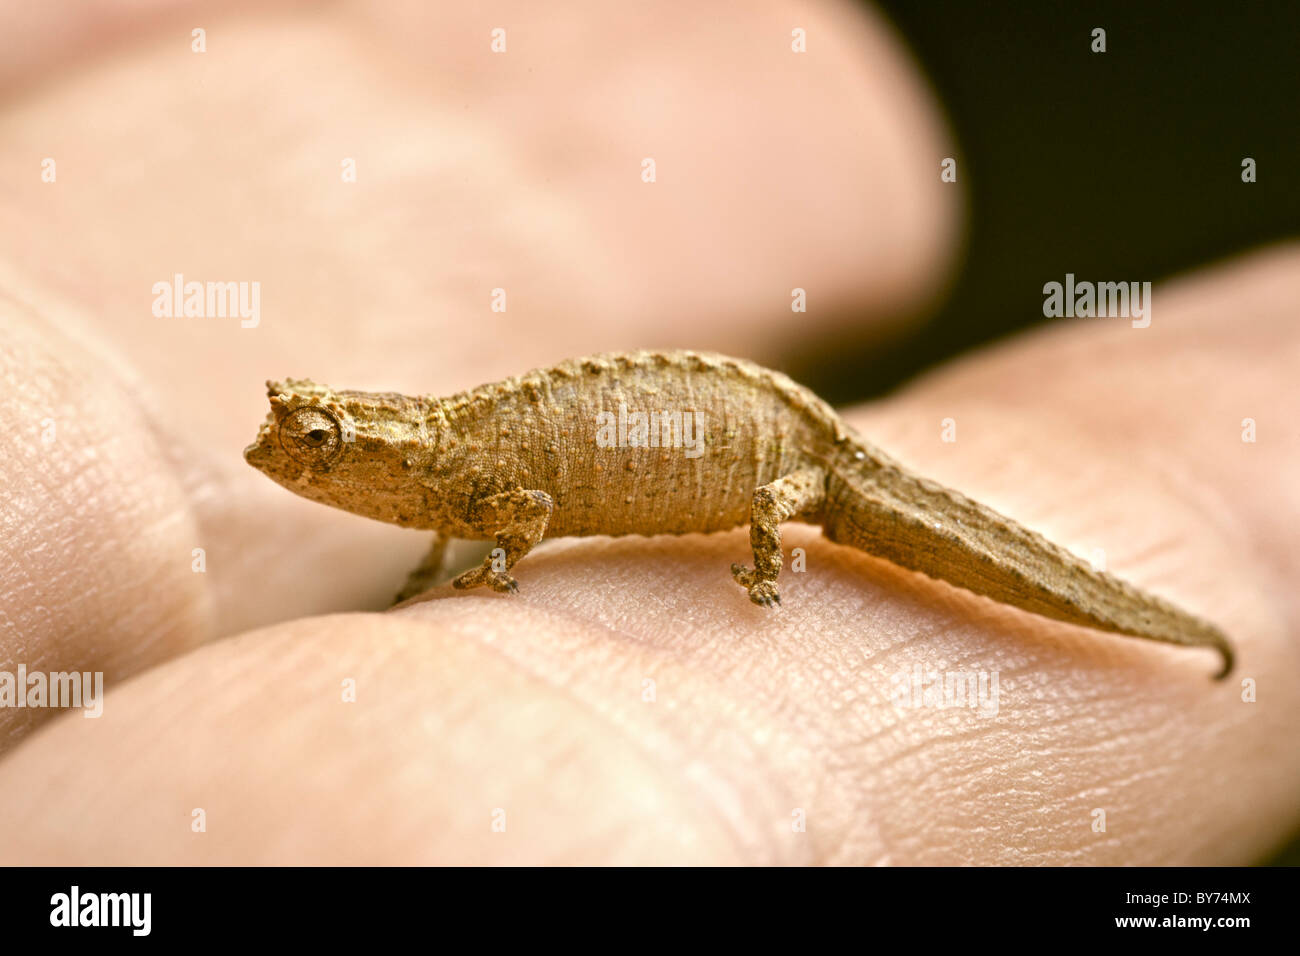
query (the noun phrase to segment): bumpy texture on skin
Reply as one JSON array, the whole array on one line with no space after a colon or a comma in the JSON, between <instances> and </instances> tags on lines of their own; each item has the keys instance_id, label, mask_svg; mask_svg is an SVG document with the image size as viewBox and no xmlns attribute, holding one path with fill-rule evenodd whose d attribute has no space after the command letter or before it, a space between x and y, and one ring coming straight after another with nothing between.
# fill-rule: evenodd
<instances>
[{"instance_id":1,"label":"bumpy texture on skin","mask_svg":"<svg viewBox=\"0 0 1300 956\"><path fill-rule=\"evenodd\" d=\"M1168 643L1215 648L1223 657L1222 678L1233 668L1232 644L1215 626L1104 572L992 510L908 471L852 431L826 403L782 374L721 354L641 351L577 359L446 398L333 390L304 379L267 383L271 412L244 458L274 480L304 497L376 519L460 538L496 540L495 552L453 582L458 588L518 589L509 569L546 536L710 533L750 523L754 568L732 565L732 575L757 605L779 605L777 579L783 563L779 524L793 518L821 525L828 538L1012 606L1065 622ZM441 551L437 543L398 597L407 597L436 574Z\"/></svg>"}]
</instances>

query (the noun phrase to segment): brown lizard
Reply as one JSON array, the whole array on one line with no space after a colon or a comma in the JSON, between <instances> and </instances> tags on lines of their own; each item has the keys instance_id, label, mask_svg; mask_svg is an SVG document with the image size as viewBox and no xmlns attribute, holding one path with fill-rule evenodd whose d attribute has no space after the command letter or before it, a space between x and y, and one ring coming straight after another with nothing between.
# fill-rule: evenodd
<instances>
[{"instance_id":1,"label":"brown lizard","mask_svg":"<svg viewBox=\"0 0 1300 956\"><path fill-rule=\"evenodd\" d=\"M509 570L546 536L708 533L749 523L754 566L731 565L731 573L756 605L779 604L777 581L783 562L779 524L792 518L820 525L828 538L1015 607L1071 624L1180 645L1212 647L1222 655L1221 679L1233 668L1233 646L1218 628L1105 572L985 506L907 470L857 435L824 401L786 376L740 359L692 351L640 351L576 359L445 398L335 390L304 379L267 383L271 411L244 458L271 478L306 498L386 522L438 532L433 548L398 599L417 593L436 576L447 537L496 540L492 555L454 580L454 587L513 592L518 588Z\"/></svg>"}]
</instances>

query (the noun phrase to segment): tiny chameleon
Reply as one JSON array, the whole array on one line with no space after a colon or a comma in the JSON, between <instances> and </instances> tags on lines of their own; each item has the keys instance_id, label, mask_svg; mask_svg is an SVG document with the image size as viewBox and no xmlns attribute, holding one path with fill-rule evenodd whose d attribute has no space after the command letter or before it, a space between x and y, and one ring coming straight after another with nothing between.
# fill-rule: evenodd
<instances>
[{"instance_id":1,"label":"tiny chameleon","mask_svg":"<svg viewBox=\"0 0 1300 956\"><path fill-rule=\"evenodd\" d=\"M496 551L452 582L458 589L518 590L510 569L546 536L711 533L749 523L754 567L732 564L731 575L756 605L780 604L777 580L783 565L780 523L795 519L819 526L829 539L1000 602L1059 621L1155 641L1216 649L1222 657L1221 679L1233 668L1233 645L1217 627L1088 563L991 509L908 470L860 437L827 403L783 374L740 359L697 351L640 351L583 357L447 397L337 390L305 380L267 381L270 412L244 458L270 478L303 497L381 521L437 532L433 546L397 597L400 602L432 585L441 568L447 538L495 540ZM692 456L675 447L634 447L598 441L598 429L623 407L625 413L690 414L703 450ZM669 443L681 436L664 426Z\"/></svg>"}]
</instances>

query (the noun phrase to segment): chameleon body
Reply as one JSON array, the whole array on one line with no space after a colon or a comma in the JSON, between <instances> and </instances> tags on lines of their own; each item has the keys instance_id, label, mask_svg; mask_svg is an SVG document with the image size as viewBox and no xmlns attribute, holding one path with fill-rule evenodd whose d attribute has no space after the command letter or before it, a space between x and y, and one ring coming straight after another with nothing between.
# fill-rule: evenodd
<instances>
[{"instance_id":1,"label":"chameleon body","mask_svg":"<svg viewBox=\"0 0 1300 956\"><path fill-rule=\"evenodd\" d=\"M783 562L779 524L792 518L821 526L828 538L982 595L1059 621L1162 642L1213 648L1223 656L1222 678L1232 669L1232 644L1216 627L1089 564L1011 519L906 469L857 435L824 401L786 376L740 359L692 351L645 351L584 357L444 398L335 390L303 379L267 383L271 411L245 456L248 462L298 495L378 520L439 532L433 549L399 598L419 591L436 573L447 537L495 540L497 551L453 582L456 587L516 591L510 569L547 535L646 535L720 531L749 523L754 566L732 565L732 577L759 606L779 604L777 580ZM649 435L640 427L648 418L660 426Z\"/></svg>"}]
</instances>

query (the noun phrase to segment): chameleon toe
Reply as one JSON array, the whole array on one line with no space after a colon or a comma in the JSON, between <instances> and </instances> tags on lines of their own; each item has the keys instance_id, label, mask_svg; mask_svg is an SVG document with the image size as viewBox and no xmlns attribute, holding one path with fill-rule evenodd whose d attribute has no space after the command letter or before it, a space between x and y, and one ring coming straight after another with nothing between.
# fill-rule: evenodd
<instances>
[{"instance_id":1,"label":"chameleon toe","mask_svg":"<svg viewBox=\"0 0 1300 956\"><path fill-rule=\"evenodd\" d=\"M734 562L731 566L731 574L736 582L748 590L754 586L754 572L746 566Z\"/></svg>"}]
</instances>

